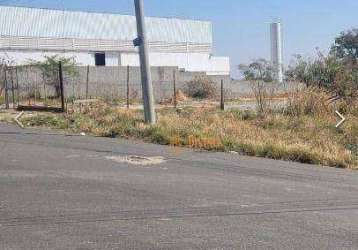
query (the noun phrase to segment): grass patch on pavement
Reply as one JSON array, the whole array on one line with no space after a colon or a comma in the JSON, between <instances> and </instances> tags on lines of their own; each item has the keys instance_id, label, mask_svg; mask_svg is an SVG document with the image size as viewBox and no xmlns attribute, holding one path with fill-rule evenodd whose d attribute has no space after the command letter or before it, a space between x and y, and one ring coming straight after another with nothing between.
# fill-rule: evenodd
<instances>
[{"instance_id":1,"label":"grass patch on pavement","mask_svg":"<svg viewBox=\"0 0 358 250\"><path fill-rule=\"evenodd\" d=\"M68 125L69 123L63 115L55 115L48 113L46 114L37 114L23 118L22 121L23 122L25 126L34 127L47 127L59 129L69 129Z\"/></svg>"}]
</instances>

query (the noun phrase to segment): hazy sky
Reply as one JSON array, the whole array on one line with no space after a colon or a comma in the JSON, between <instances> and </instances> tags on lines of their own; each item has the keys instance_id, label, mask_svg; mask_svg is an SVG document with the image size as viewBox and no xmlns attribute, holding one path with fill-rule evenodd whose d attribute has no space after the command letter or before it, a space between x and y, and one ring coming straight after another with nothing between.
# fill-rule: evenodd
<instances>
[{"instance_id":1,"label":"hazy sky","mask_svg":"<svg viewBox=\"0 0 358 250\"><path fill-rule=\"evenodd\" d=\"M354 27L358 27L358 0L145 0L146 15L154 16L177 17L209 20L213 22L214 28L214 55L229 56L231 60L233 75L237 75L236 66L241 63L247 63L256 58L269 58L270 52L269 23L278 18L283 22L284 50L285 63L289 62L293 54L313 55L316 47L326 52L333 41L334 37L342 31ZM0 0L3 3L37 7L114 12L125 14L134 14L133 0L22 0Z\"/></svg>"}]
</instances>

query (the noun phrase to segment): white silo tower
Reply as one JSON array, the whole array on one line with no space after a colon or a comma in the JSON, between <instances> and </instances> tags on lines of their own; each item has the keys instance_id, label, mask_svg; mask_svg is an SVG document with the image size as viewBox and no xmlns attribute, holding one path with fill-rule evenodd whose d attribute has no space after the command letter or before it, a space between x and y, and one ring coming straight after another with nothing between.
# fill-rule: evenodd
<instances>
[{"instance_id":1,"label":"white silo tower","mask_svg":"<svg viewBox=\"0 0 358 250\"><path fill-rule=\"evenodd\" d=\"M271 62L274 68L274 79L279 83L283 83L283 69L282 48L282 36L281 23L279 22L273 22L275 23L271 23Z\"/></svg>"}]
</instances>

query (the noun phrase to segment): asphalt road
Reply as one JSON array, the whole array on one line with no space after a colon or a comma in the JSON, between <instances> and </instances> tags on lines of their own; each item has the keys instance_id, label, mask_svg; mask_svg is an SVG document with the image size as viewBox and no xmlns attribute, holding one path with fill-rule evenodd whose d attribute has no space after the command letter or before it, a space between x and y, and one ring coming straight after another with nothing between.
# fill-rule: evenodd
<instances>
[{"instance_id":1,"label":"asphalt road","mask_svg":"<svg viewBox=\"0 0 358 250\"><path fill-rule=\"evenodd\" d=\"M358 172L240 156L232 154L200 152L115 139L60 135L52 131L22 130L10 125L0 124L0 249L205 249L358 249ZM131 155L154 158L153 165L141 165L124 162ZM136 164L143 158L134 158Z\"/></svg>"}]
</instances>

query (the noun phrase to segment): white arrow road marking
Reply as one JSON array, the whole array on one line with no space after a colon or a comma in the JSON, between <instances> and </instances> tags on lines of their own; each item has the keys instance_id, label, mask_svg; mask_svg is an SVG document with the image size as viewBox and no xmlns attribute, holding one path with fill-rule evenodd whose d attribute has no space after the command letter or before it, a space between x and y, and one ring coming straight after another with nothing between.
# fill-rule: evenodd
<instances>
[{"instance_id":1,"label":"white arrow road marking","mask_svg":"<svg viewBox=\"0 0 358 250\"><path fill-rule=\"evenodd\" d=\"M338 111L336 111L336 113L341 119L341 120L336 126L336 128L339 128L346 120L346 118Z\"/></svg>"},{"instance_id":2,"label":"white arrow road marking","mask_svg":"<svg viewBox=\"0 0 358 250\"><path fill-rule=\"evenodd\" d=\"M24 113L23 111L15 117L14 120L21 128L24 128L24 126L19 120Z\"/></svg>"}]
</instances>

